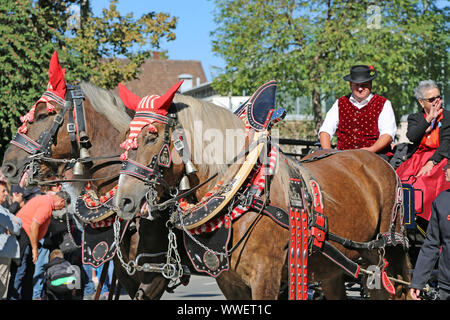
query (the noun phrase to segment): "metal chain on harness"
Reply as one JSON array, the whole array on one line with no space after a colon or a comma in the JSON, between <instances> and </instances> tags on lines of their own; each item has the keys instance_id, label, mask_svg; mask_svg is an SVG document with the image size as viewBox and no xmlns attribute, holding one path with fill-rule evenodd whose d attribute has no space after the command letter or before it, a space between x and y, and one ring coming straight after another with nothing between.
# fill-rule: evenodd
<instances>
[{"instance_id":1,"label":"metal chain on harness","mask_svg":"<svg viewBox=\"0 0 450 320\"><path fill-rule=\"evenodd\" d=\"M172 227L169 222L165 225L168 227L169 232L168 236L169 242L168 246L166 263L163 268L162 273L164 277L173 281L176 282L183 276L183 268L181 263L181 259L177 249L177 241L175 233L173 233L173 225ZM174 257L171 256L173 251Z\"/></svg>"},{"instance_id":2,"label":"metal chain on harness","mask_svg":"<svg viewBox=\"0 0 450 320\"><path fill-rule=\"evenodd\" d=\"M169 232L168 236L169 242L168 247L168 251L154 254L144 253L138 255L135 260L130 260L128 263L124 261L122 252L120 248L120 222L117 215L113 225L114 237L114 242L116 243L117 251L117 256L122 266L130 276L134 275L136 271L151 272L159 272L167 279L171 280L169 286L177 283L184 274L184 270L182 265L180 256L177 250L177 241L175 233L171 230L174 228L168 226ZM155 264L145 263L139 266L139 259L147 257L156 257L166 255L166 264Z\"/></svg>"},{"instance_id":3,"label":"metal chain on harness","mask_svg":"<svg viewBox=\"0 0 450 320\"><path fill-rule=\"evenodd\" d=\"M113 225L114 241L116 245L117 251L116 249L117 255L122 266L127 272L130 276L134 274L136 271L136 265L134 260L130 260L127 264L123 259L123 255L120 249L120 221L118 216L116 215L115 221L114 221Z\"/></svg>"}]
</instances>

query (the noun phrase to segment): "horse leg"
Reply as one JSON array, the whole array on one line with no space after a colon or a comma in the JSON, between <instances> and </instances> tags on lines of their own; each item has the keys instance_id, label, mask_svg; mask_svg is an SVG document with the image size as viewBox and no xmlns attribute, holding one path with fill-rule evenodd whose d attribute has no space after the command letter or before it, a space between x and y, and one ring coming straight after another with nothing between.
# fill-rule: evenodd
<instances>
[{"instance_id":1,"label":"horse leg","mask_svg":"<svg viewBox=\"0 0 450 320\"><path fill-rule=\"evenodd\" d=\"M150 276L151 276L151 280L147 282L147 281L141 283L134 297L135 300L160 300L170 280L165 279L162 275L148 274L143 274L144 278Z\"/></svg>"},{"instance_id":2,"label":"horse leg","mask_svg":"<svg viewBox=\"0 0 450 320\"><path fill-rule=\"evenodd\" d=\"M219 288L227 300L251 300L251 291L249 287L239 279L241 278L237 275L236 275L234 271L226 271L219 276L216 280Z\"/></svg>"},{"instance_id":3,"label":"horse leg","mask_svg":"<svg viewBox=\"0 0 450 320\"><path fill-rule=\"evenodd\" d=\"M284 229L275 223L271 218L249 211L234 223L233 228L233 243L235 244L241 241L231 256L230 266L235 273L246 286L251 288L251 299L262 300L269 299L273 300L277 299L279 294L283 268L287 255L287 250L286 246L288 237L288 230Z\"/></svg>"},{"instance_id":4,"label":"horse leg","mask_svg":"<svg viewBox=\"0 0 450 320\"><path fill-rule=\"evenodd\" d=\"M346 289L345 284L345 277L344 272L339 272L332 277L327 279L322 280L322 290L325 296L326 300L343 300L347 299Z\"/></svg>"},{"instance_id":5,"label":"horse leg","mask_svg":"<svg viewBox=\"0 0 450 320\"><path fill-rule=\"evenodd\" d=\"M389 264L386 270L389 276L402 281L409 283L411 280L410 270L412 270L412 265L410 261L408 253L407 253L400 244L396 246L386 246L386 258ZM408 285L400 283L401 282L391 281L394 286L396 291L395 295L391 296L391 299L396 300L403 300L407 299L408 295Z\"/></svg>"},{"instance_id":6,"label":"horse leg","mask_svg":"<svg viewBox=\"0 0 450 320\"><path fill-rule=\"evenodd\" d=\"M267 264L258 264L258 267L255 268L255 273L250 282L251 286L252 298L254 300L276 300L278 297L281 284L281 277L277 277L276 274L281 274L280 267L272 266L272 268L268 268Z\"/></svg>"},{"instance_id":7,"label":"horse leg","mask_svg":"<svg viewBox=\"0 0 450 320\"><path fill-rule=\"evenodd\" d=\"M409 282L410 280L410 275L409 270L411 269L411 265L408 254L403 249L401 245L394 246L385 246L385 257L389 265L385 270L388 276L402 281ZM380 288L371 289L367 289L366 282L367 277L364 277L363 284L369 293L370 300L400 300L406 299L408 292L408 286L393 280L390 281L394 286L396 292L394 296L386 291L382 284ZM369 265L378 265L380 257L377 251L365 251L363 254L365 269Z\"/></svg>"}]
</instances>

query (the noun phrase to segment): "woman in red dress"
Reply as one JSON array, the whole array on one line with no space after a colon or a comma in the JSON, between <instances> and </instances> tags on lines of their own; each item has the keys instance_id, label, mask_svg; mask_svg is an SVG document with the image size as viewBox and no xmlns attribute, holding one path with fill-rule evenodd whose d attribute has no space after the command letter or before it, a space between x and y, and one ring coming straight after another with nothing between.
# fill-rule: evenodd
<instances>
[{"instance_id":1,"label":"woman in red dress","mask_svg":"<svg viewBox=\"0 0 450 320\"><path fill-rule=\"evenodd\" d=\"M421 81L415 91L415 95L423 110L408 116L407 138L415 145L415 153L407 160L398 167L396 171L402 181L408 181L408 183L413 183L414 188L423 190L423 208L419 197L416 194L415 209L416 212L422 212L416 215L428 221L431 214L431 204L438 194L445 190L450 188L450 182L446 181L445 177L442 173L443 168L447 163L446 155L449 149L450 143L450 111L447 111L442 108L442 101L439 90L435 82L431 80ZM410 179L410 176L415 176L417 180Z\"/></svg>"}]
</instances>

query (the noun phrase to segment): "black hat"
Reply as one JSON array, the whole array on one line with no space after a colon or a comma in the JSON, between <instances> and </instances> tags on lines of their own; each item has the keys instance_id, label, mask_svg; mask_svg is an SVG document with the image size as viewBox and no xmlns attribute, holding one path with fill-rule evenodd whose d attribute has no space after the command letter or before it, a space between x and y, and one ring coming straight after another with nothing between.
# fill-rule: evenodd
<instances>
[{"instance_id":1,"label":"black hat","mask_svg":"<svg viewBox=\"0 0 450 320\"><path fill-rule=\"evenodd\" d=\"M377 74L375 70L372 66L360 65L355 65L357 66L352 66L350 69L350 74L345 76L343 79L354 83L362 83L371 81L376 78Z\"/></svg>"}]
</instances>

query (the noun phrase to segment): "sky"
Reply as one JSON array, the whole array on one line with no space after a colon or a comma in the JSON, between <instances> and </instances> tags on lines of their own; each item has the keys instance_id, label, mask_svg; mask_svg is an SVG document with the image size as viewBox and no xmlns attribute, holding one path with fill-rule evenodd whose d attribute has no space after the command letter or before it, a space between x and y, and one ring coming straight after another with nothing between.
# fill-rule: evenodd
<instances>
[{"instance_id":1,"label":"sky","mask_svg":"<svg viewBox=\"0 0 450 320\"><path fill-rule=\"evenodd\" d=\"M224 68L224 63L222 59L213 54L210 34L216 27L213 18L214 0L119 0L117 6L118 11L123 15L132 12L134 18L138 19L144 14L152 11L168 13L172 16L178 17L178 21L175 31L176 39L172 41L162 41L160 46L162 50L168 50L168 58L174 60L197 60L201 62L208 82L213 80L215 73L213 66ZM91 0L91 6L95 16L100 16L103 8L109 8L110 0Z\"/></svg>"},{"instance_id":2,"label":"sky","mask_svg":"<svg viewBox=\"0 0 450 320\"><path fill-rule=\"evenodd\" d=\"M214 77L218 72L214 70L213 66L223 68L225 64L223 60L212 52L212 48L210 32L214 30L217 26L213 20L214 0L118 0L118 11L123 15L131 12L136 19L151 11L168 13L172 16L178 17L178 22L175 30L176 38L174 41L161 41L161 50L168 50L168 55L169 59L178 60L197 60L201 62L206 75L207 81L212 81ZM95 16L101 15L102 8L108 8L111 0L91 0L91 5ZM448 0L437 0L438 7L443 7L449 3Z\"/></svg>"}]
</instances>

